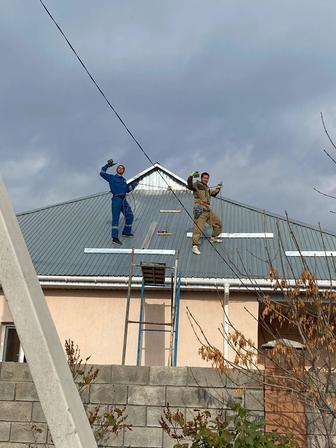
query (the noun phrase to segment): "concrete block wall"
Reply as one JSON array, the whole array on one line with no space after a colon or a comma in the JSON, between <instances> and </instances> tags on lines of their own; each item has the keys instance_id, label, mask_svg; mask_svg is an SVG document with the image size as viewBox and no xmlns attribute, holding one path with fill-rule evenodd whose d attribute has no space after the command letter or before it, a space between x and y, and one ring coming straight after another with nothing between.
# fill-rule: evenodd
<instances>
[{"instance_id":1,"label":"concrete block wall","mask_svg":"<svg viewBox=\"0 0 336 448\"><path fill-rule=\"evenodd\" d=\"M99 446L116 447L160 448L173 446L174 442L164 434L158 423L166 402L174 409L179 408L188 418L192 416L193 410L206 408L213 409L226 407L229 398L240 399L244 405L256 414L263 416L264 408L263 390L257 375L248 377L236 374L222 375L210 368L186 368L116 366L98 365L99 373L94 383L81 396L88 411L99 404L103 410L110 405L126 407L127 422L132 424L132 431L125 430L120 435L108 437L104 442L100 442ZM52 446L52 441L27 364L11 363L1 363L0 370L0 448L20 448Z\"/></svg>"}]
</instances>

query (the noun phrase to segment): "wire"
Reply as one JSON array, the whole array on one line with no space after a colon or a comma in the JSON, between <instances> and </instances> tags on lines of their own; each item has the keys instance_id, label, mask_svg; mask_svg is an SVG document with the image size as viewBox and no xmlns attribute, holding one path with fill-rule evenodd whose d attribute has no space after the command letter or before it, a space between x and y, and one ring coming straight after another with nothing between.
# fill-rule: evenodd
<instances>
[{"instance_id":1,"label":"wire","mask_svg":"<svg viewBox=\"0 0 336 448\"><path fill-rule=\"evenodd\" d=\"M91 73L88 69L67 37L60 26L56 21L42 0L39 1L44 9L63 37L81 65L110 108L121 123L127 132L149 162L153 165L154 164L150 157L144 149L140 143L135 137L122 118L115 108L109 100ZM207 240L217 254L235 275L240 278L239 271L235 270L230 264L233 262L228 263L228 262L218 250L213 243L209 240ZM185 207L173 190L171 190L176 199L192 221L194 222L194 219L189 212ZM159 173L164 182L169 186L169 185L165 178ZM204 237L206 237L203 231L199 229ZM244 285L244 282L240 279L241 283Z\"/></svg>"},{"instance_id":2,"label":"wire","mask_svg":"<svg viewBox=\"0 0 336 448\"><path fill-rule=\"evenodd\" d=\"M151 159L143 148L142 146L128 127L120 115L112 104L107 97L91 73L88 69L83 61L65 34L60 26L56 21L42 0L39 0L44 9L59 31L84 69L87 74L98 90L100 94L101 94L108 105L112 110L127 132L151 164L154 165Z\"/></svg>"}]
</instances>

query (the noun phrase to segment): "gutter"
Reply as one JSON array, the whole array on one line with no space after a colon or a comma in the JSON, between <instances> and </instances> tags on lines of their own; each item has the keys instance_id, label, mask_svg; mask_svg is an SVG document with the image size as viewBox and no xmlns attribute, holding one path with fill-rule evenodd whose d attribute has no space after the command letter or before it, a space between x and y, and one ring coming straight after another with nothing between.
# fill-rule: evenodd
<instances>
[{"instance_id":1,"label":"gutter","mask_svg":"<svg viewBox=\"0 0 336 448\"><path fill-rule=\"evenodd\" d=\"M230 284L230 291L240 291L253 292L256 288L260 291L274 291L274 281L267 279L251 279L205 278L181 277L181 285L182 289L205 290L210 290L225 289L225 284ZM129 280L129 276L60 276L38 275L39 282L42 287L52 287L75 288L81 289L84 288L100 288L104 289L119 288L126 288ZM336 280L332 281L326 280L320 280L316 282L321 289L326 289L336 287ZM140 289L142 280L142 277L133 276L132 281L132 286ZM295 280L289 280L289 286L295 286ZM170 284L170 277L166 277L165 282L167 286Z\"/></svg>"}]
</instances>

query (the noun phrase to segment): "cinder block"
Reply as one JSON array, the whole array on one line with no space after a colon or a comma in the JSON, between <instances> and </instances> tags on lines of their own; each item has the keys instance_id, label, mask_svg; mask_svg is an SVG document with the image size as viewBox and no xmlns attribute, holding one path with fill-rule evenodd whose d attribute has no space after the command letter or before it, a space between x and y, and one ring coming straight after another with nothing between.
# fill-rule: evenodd
<instances>
[{"instance_id":1,"label":"cinder block","mask_svg":"<svg viewBox=\"0 0 336 448\"><path fill-rule=\"evenodd\" d=\"M19 443L9 442L0 442L0 448L32 448L32 445L30 444Z\"/></svg>"},{"instance_id":2,"label":"cinder block","mask_svg":"<svg viewBox=\"0 0 336 448\"><path fill-rule=\"evenodd\" d=\"M22 402L6 401L2 401L0 407L0 421L10 421L8 422L20 421L25 422L30 421L32 412L32 402Z\"/></svg>"},{"instance_id":3,"label":"cinder block","mask_svg":"<svg viewBox=\"0 0 336 448\"><path fill-rule=\"evenodd\" d=\"M40 402L34 402L32 405L32 421L35 422L43 423L46 422L45 416L41 406Z\"/></svg>"},{"instance_id":4,"label":"cinder block","mask_svg":"<svg viewBox=\"0 0 336 448\"><path fill-rule=\"evenodd\" d=\"M15 383L9 382L0 381L0 401L3 400L12 400L14 399L15 387Z\"/></svg>"},{"instance_id":5,"label":"cinder block","mask_svg":"<svg viewBox=\"0 0 336 448\"><path fill-rule=\"evenodd\" d=\"M110 447L119 447L123 446L124 434L124 429L117 434L111 433L106 433L105 437L101 439L97 440L98 447L99 446Z\"/></svg>"},{"instance_id":6,"label":"cinder block","mask_svg":"<svg viewBox=\"0 0 336 448\"><path fill-rule=\"evenodd\" d=\"M1 368L1 380L7 380L15 382L18 381L32 381L32 379L29 368L27 363L7 362L3 362Z\"/></svg>"},{"instance_id":7,"label":"cinder block","mask_svg":"<svg viewBox=\"0 0 336 448\"><path fill-rule=\"evenodd\" d=\"M80 394L81 400L84 404L88 404L90 401L90 387L87 387L81 391Z\"/></svg>"},{"instance_id":8,"label":"cinder block","mask_svg":"<svg viewBox=\"0 0 336 448\"><path fill-rule=\"evenodd\" d=\"M9 441L10 431L10 422L0 422L0 441L3 442Z\"/></svg>"},{"instance_id":9,"label":"cinder block","mask_svg":"<svg viewBox=\"0 0 336 448\"><path fill-rule=\"evenodd\" d=\"M173 448L175 444L176 446L177 441L169 436L166 432L163 431L163 448Z\"/></svg>"},{"instance_id":10,"label":"cinder block","mask_svg":"<svg viewBox=\"0 0 336 448\"><path fill-rule=\"evenodd\" d=\"M163 415L164 407L160 407L148 406L147 409L147 426L150 427L160 427L160 422L159 424L160 419ZM182 413L185 418L185 408L178 408L170 407L171 412L174 413L178 410L182 412Z\"/></svg>"},{"instance_id":11,"label":"cinder block","mask_svg":"<svg viewBox=\"0 0 336 448\"><path fill-rule=\"evenodd\" d=\"M128 447L143 447L162 448L162 430L163 429L159 428L134 427L132 431L125 432L125 439L124 445Z\"/></svg>"},{"instance_id":12,"label":"cinder block","mask_svg":"<svg viewBox=\"0 0 336 448\"><path fill-rule=\"evenodd\" d=\"M263 388L263 376L260 372L252 370L248 370L230 369L227 373L227 387L230 388L242 387L246 389L256 389Z\"/></svg>"},{"instance_id":13,"label":"cinder block","mask_svg":"<svg viewBox=\"0 0 336 448\"><path fill-rule=\"evenodd\" d=\"M165 403L165 388L162 386L134 386L130 385L128 388L128 404L143 405L159 405L163 406Z\"/></svg>"},{"instance_id":14,"label":"cinder block","mask_svg":"<svg viewBox=\"0 0 336 448\"><path fill-rule=\"evenodd\" d=\"M92 384L90 390L90 403L114 404L126 404L127 398L127 386L119 384Z\"/></svg>"},{"instance_id":15,"label":"cinder block","mask_svg":"<svg viewBox=\"0 0 336 448\"><path fill-rule=\"evenodd\" d=\"M200 408L187 408L186 411L186 420L189 421L193 420L193 419L197 414L199 410L201 413L205 411L210 412L212 418L214 419L220 410L219 409L211 408L212 409L206 408L202 408L198 407ZM226 413L229 411L223 410L226 416Z\"/></svg>"},{"instance_id":16,"label":"cinder block","mask_svg":"<svg viewBox=\"0 0 336 448\"><path fill-rule=\"evenodd\" d=\"M87 404L89 405L85 405L86 412L89 417L90 412L93 413L95 412L95 408L98 406L99 407L99 411L98 415L101 415L108 410L109 406L108 405L92 404Z\"/></svg>"},{"instance_id":17,"label":"cinder block","mask_svg":"<svg viewBox=\"0 0 336 448\"><path fill-rule=\"evenodd\" d=\"M335 426L334 419L332 416L328 415L323 415L323 419L320 412L311 412L311 410L309 410L306 414L307 432L311 434L313 434L320 435L325 433L326 431L325 427L330 428L336 427ZM333 432L335 433L335 428Z\"/></svg>"},{"instance_id":18,"label":"cinder block","mask_svg":"<svg viewBox=\"0 0 336 448\"><path fill-rule=\"evenodd\" d=\"M263 411L264 409L264 397L263 390L259 390L247 389L244 395L244 405L248 410L253 411Z\"/></svg>"},{"instance_id":19,"label":"cinder block","mask_svg":"<svg viewBox=\"0 0 336 448\"><path fill-rule=\"evenodd\" d=\"M30 443L28 446L30 447L28 448L54 448L54 445L52 444L47 444L49 443L44 444L40 445L42 444L34 444ZM27 445L20 444L20 448ZM9 448L12 448L12 442L11 444Z\"/></svg>"},{"instance_id":20,"label":"cinder block","mask_svg":"<svg viewBox=\"0 0 336 448\"><path fill-rule=\"evenodd\" d=\"M146 407L144 406L139 406L127 405L125 411L125 415L129 416L125 422L127 424L131 424L134 426L146 426Z\"/></svg>"},{"instance_id":21,"label":"cinder block","mask_svg":"<svg viewBox=\"0 0 336 448\"><path fill-rule=\"evenodd\" d=\"M252 417L252 418L260 422L260 421L264 421L265 417L264 411L252 411L250 412Z\"/></svg>"},{"instance_id":22,"label":"cinder block","mask_svg":"<svg viewBox=\"0 0 336 448\"><path fill-rule=\"evenodd\" d=\"M149 385L180 385L182 386L187 384L187 373L188 375L187 367L168 367L155 366L151 367L150 366L150 370Z\"/></svg>"},{"instance_id":23,"label":"cinder block","mask_svg":"<svg viewBox=\"0 0 336 448\"><path fill-rule=\"evenodd\" d=\"M45 443L47 439L47 425L43 423L36 424L28 423L23 423L13 422L11 429L10 440L15 442L36 443Z\"/></svg>"},{"instance_id":24,"label":"cinder block","mask_svg":"<svg viewBox=\"0 0 336 448\"><path fill-rule=\"evenodd\" d=\"M93 367L93 369L98 369L98 373L96 379L92 382L95 383L111 383L111 372L112 366L110 365L96 365L88 364L86 367L86 371Z\"/></svg>"},{"instance_id":25,"label":"cinder block","mask_svg":"<svg viewBox=\"0 0 336 448\"><path fill-rule=\"evenodd\" d=\"M148 384L149 378L149 367L141 366L143 367L131 366L124 366L112 365L112 383L117 384L115 383L128 384L142 384L144 385Z\"/></svg>"},{"instance_id":26,"label":"cinder block","mask_svg":"<svg viewBox=\"0 0 336 448\"><path fill-rule=\"evenodd\" d=\"M225 387L227 383L227 373L220 373L219 369L212 368L190 367L188 369L188 378L187 383L189 386L210 387Z\"/></svg>"},{"instance_id":27,"label":"cinder block","mask_svg":"<svg viewBox=\"0 0 336 448\"><path fill-rule=\"evenodd\" d=\"M226 407L228 401L231 397L227 389L223 388L211 388L189 387L177 387L167 386L167 402L170 406L181 407L197 407L205 408L209 407L214 408Z\"/></svg>"},{"instance_id":28,"label":"cinder block","mask_svg":"<svg viewBox=\"0 0 336 448\"><path fill-rule=\"evenodd\" d=\"M147 409L147 426L150 427L160 427L159 421L163 413L163 409L162 407L158 407L148 406Z\"/></svg>"},{"instance_id":29,"label":"cinder block","mask_svg":"<svg viewBox=\"0 0 336 448\"><path fill-rule=\"evenodd\" d=\"M16 383L15 392L15 399L21 401L39 401L39 400L36 389L34 383L30 382L25 382L21 383Z\"/></svg>"}]
</instances>

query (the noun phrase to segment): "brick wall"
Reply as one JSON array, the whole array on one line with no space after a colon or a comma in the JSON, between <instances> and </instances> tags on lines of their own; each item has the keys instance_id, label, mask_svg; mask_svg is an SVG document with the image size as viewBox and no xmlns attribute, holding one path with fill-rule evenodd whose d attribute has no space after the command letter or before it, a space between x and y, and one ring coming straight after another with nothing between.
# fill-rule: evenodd
<instances>
[{"instance_id":1,"label":"brick wall","mask_svg":"<svg viewBox=\"0 0 336 448\"><path fill-rule=\"evenodd\" d=\"M112 404L126 407L127 421L133 425L132 431L125 431L117 437L109 437L101 446L136 447L142 448L153 447L157 448L174 446L172 440L165 435L159 425L159 419L164 405L168 402L172 408L178 408L189 418L194 408L208 408L213 409L225 407L230 398L240 399L245 406L256 414L263 416L263 392L257 375L248 377L236 374L228 376L221 375L211 368L189 368L185 367L175 368L155 367L105 366L99 366L99 374L95 382L82 396L85 406L90 409L99 404L103 407ZM9 363L2 363L0 375L0 448L26 448L52 445L51 439L46 423L27 364Z\"/></svg>"}]
</instances>

